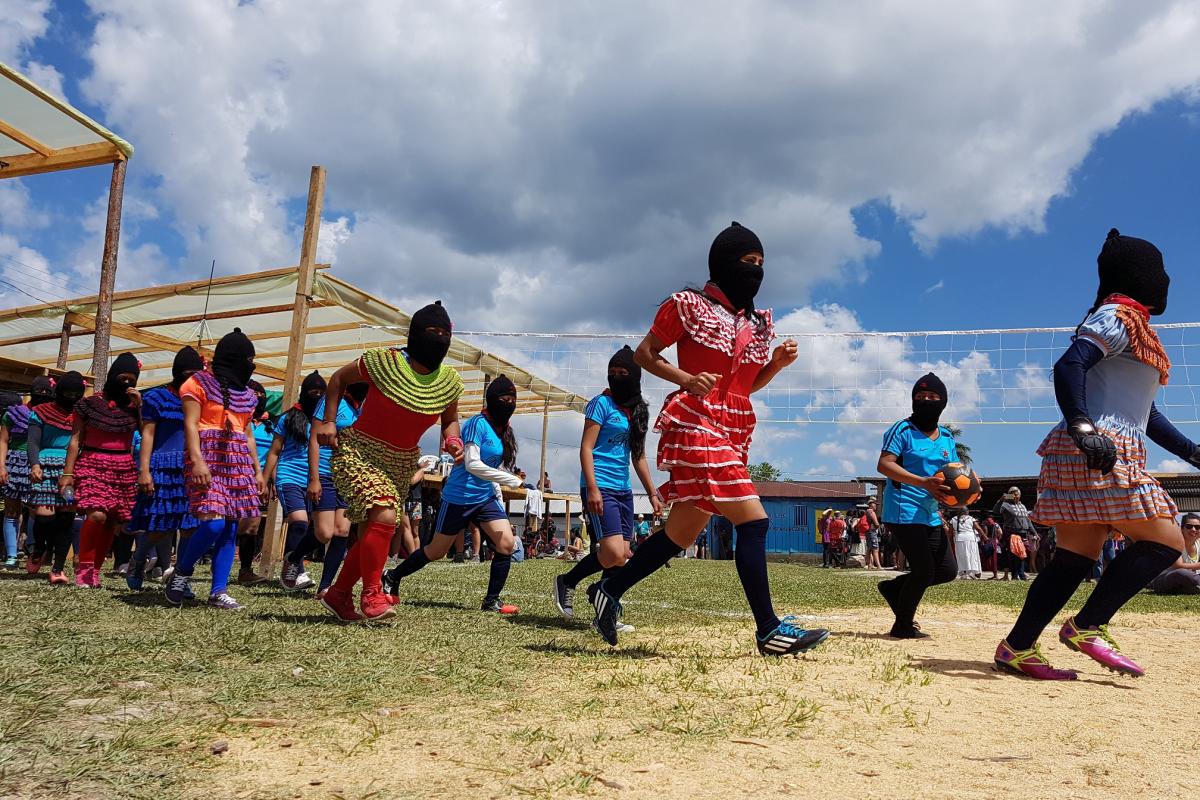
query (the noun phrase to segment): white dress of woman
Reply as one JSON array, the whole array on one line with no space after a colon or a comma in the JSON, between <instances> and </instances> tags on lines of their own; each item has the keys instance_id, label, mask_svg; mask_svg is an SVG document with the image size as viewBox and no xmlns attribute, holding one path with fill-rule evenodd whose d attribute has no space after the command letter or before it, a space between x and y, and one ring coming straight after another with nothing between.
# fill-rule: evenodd
<instances>
[{"instance_id":1,"label":"white dress of woman","mask_svg":"<svg viewBox=\"0 0 1200 800\"><path fill-rule=\"evenodd\" d=\"M952 523L955 533L955 552L958 565L958 574L960 578L981 578L982 572L979 549L979 541L976 529L976 521L968 514L963 514L953 519Z\"/></svg>"}]
</instances>

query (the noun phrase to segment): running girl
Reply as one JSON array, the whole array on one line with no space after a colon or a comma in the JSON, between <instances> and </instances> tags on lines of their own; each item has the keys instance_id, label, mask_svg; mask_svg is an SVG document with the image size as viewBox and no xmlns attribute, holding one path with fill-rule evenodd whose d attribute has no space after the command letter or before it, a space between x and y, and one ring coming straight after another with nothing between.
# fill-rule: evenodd
<instances>
[{"instance_id":1,"label":"running girl","mask_svg":"<svg viewBox=\"0 0 1200 800\"><path fill-rule=\"evenodd\" d=\"M6 553L4 568L13 569L17 567L17 551L21 517L27 506L30 490L30 467L27 451L27 431L32 410L39 404L52 401L54 397L54 384L49 377L39 376L33 380L29 402L8 406L0 422L0 484L4 484L4 504L3 534Z\"/></svg>"},{"instance_id":2,"label":"running girl","mask_svg":"<svg viewBox=\"0 0 1200 800\"><path fill-rule=\"evenodd\" d=\"M443 558L469 524L475 523L491 543L493 551L488 587L480 610L512 615L519 613L518 607L499 601L511 567L511 558L515 545L515 536L495 484L513 488L521 487L521 478L501 466L512 467L517 450L515 436L508 422L516 408L516 388L510 379L501 374L490 382L485 393L486 411L470 418L462 428L464 451L462 462L455 465L443 488L441 505L432 541L383 576L384 592L395 596L400 581L423 567L431 561Z\"/></svg>"},{"instance_id":3,"label":"running girl","mask_svg":"<svg viewBox=\"0 0 1200 800\"><path fill-rule=\"evenodd\" d=\"M117 527L130 519L137 496L137 473L132 454L132 440L139 421L137 405L141 401L135 388L142 366L131 353L122 353L114 360L101 393L82 399L74 409L73 428L63 473L59 480L60 494L66 497L73 491L77 506L86 516L81 532L75 583L79 587L99 588L101 584L101 568L112 546Z\"/></svg>"},{"instance_id":4,"label":"running girl","mask_svg":"<svg viewBox=\"0 0 1200 800\"><path fill-rule=\"evenodd\" d=\"M189 511L198 521L197 528L178 557L174 572L163 590L167 600L176 606L194 598L190 583L196 562L215 547L209 605L224 610L239 610L244 607L226 592L234 559L239 519L257 517L264 483L250 426L258 397L248 385L254 369L254 344L237 328L218 342L210 370L196 372L180 389L184 413L186 457L189 479Z\"/></svg>"},{"instance_id":5,"label":"running girl","mask_svg":"<svg viewBox=\"0 0 1200 800\"><path fill-rule=\"evenodd\" d=\"M1058 639L1070 649L1085 654L1108 669L1137 677L1144 669L1120 650L1107 628L1116 611L1180 557L1184 544L1173 501L1146 468L1146 438L1194 465L1200 466L1198 446L1175 428L1155 406L1154 397L1169 381L1170 361L1148 319L1166 311L1169 281L1160 251L1148 241L1110 231L1098 257L1099 290L1071 345L1054 367L1055 394L1064 417L1037 449L1042 461L1033 519L1057 530L1056 553L1030 587L1016 624L994 654L1000 668L1039 679L1073 680L1076 672L1052 668L1035 642L1092 570L1112 529L1134 542L1112 560L1082 608L1062 625Z\"/></svg>"},{"instance_id":6,"label":"running girl","mask_svg":"<svg viewBox=\"0 0 1200 800\"><path fill-rule=\"evenodd\" d=\"M587 590L595 609L594 627L610 645L616 645L622 595L694 542L712 514L719 513L737 526L738 544L735 557L738 574L756 622L756 645L763 656L807 652L829 636L828 630L803 630L792 616L779 620L772 606L766 566L766 539L769 522L747 469L748 452L756 418L748 395L761 389L797 357L797 345L791 339L770 351L774 334L770 311L755 311L753 303L763 277L763 249L757 235L735 222L716 237L709 252L710 280L702 290L683 290L663 303L647 336L637 348L637 363L652 374L681 387L667 398L654 428L661 433L658 452L658 467L671 473L659 492L672 506L665 529L652 534L612 577L603 578ZM679 367L664 360L661 351L678 342Z\"/></svg>"},{"instance_id":7,"label":"running girl","mask_svg":"<svg viewBox=\"0 0 1200 800\"><path fill-rule=\"evenodd\" d=\"M142 395L138 487L140 495L129 525L130 530L140 532L126 581L129 588L136 591L142 588L149 553L156 552L158 563L165 568L169 563L171 543L178 531L192 532L198 523L189 511L185 467L185 446L183 410L180 389L195 373L204 369L203 357L188 345L177 352L172 365L172 379L169 384L150 389Z\"/></svg>"},{"instance_id":8,"label":"running girl","mask_svg":"<svg viewBox=\"0 0 1200 800\"><path fill-rule=\"evenodd\" d=\"M369 349L361 358L337 370L327 384L325 417L312 425L319 444L336 448L330 464L335 487L347 502L350 521L368 523L348 552L337 579L320 600L341 622L362 619L354 609L352 591L359 579L364 583L360 603L363 616L374 620L396 614L379 582L396 526L397 508L400 514L420 455L419 438L435 422L440 421L443 448L457 459L462 452L456 403L462 392L462 382L456 370L442 363L450 347L452 331L449 315L438 301L417 311L411 319L406 348ZM339 436L335 419L329 417L348 385L366 380L370 385L358 422Z\"/></svg>"},{"instance_id":9,"label":"running girl","mask_svg":"<svg viewBox=\"0 0 1200 800\"><path fill-rule=\"evenodd\" d=\"M581 474L581 498L588 515L588 528L594 537L600 537L598 551L589 553L568 572L554 579L553 594L557 608L565 618L573 618L573 599L575 588L582 580L602 570L607 577L631 557L635 529L633 499L629 471L631 461L657 515L664 509L651 478L645 454L645 439L648 427L648 407L641 395L641 369L636 363L633 350L626 345L610 358L607 375L608 389L590 401L585 411L585 421L580 450ZM631 626L625 626L618 631L626 633Z\"/></svg>"},{"instance_id":10,"label":"running girl","mask_svg":"<svg viewBox=\"0 0 1200 800\"><path fill-rule=\"evenodd\" d=\"M304 557L312 548L312 542L306 539L312 528L310 499L306 496L309 480L309 433L313 416L326 390L326 380L315 370L302 381L299 402L278 419L274 431L274 438L268 455L265 477L267 484L278 496L287 520L285 555L278 581L287 590L301 590L313 586L314 582L304 569Z\"/></svg>"},{"instance_id":11,"label":"running girl","mask_svg":"<svg viewBox=\"0 0 1200 800\"><path fill-rule=\"evenodd\" d=\"M60 377L55 386L55 400L51 403L41 403L32 411L27 432L27 442L31 481L29 503L33 510L35 545L29 552L26 568L29 573L37 573L45 558L54 554L49 578L52 584L66 585L68 581L64 573L66 556L72 544L75 509L73 491L69 498L60 493L59 480L62 476L74 425L73 410L84 394L85 383L80 373L72 371Z\"/></svg>"}]
</instances>

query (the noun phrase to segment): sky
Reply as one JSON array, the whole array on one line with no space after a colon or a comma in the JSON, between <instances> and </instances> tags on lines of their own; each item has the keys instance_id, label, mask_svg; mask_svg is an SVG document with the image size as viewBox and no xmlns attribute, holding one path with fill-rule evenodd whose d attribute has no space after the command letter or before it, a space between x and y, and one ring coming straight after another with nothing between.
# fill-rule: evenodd
<instances>
[{"instance_id":1,"label":"sky","mask_svg":"<svg viewBox=\"0 0 1200 800\"><path fill-rule=\"evenodd\" d=\"M1172 301L1161 322L1197 322L1200 147L1200 2L751 2L545 3L285 2L0 0L0 58L132 141L117 285L129 287L203 277L214 258L221 275L296 263L310 165L329 170L319 256L336 274L409 310L442 298L462 331L645 332L660 300L684 284L703 282L711 238L733 218L757 231L764 243L767 275L758 302L774 309L780 332L905 331L1076 325L1095 293L1095 255L1110 226L1157 243L1172 274ZM108 169L93 169L0 182L0 307L88 293L97 280ZM912 346L865 356L840 339L819 339L802 362L759 405L764 421L751 460L769 460L794 477L869 474L878 451L879 424L804 424L788 388L835 374L843 388L877 381L887 363L888 412L902 417L907 388L926 366ZM984 475L1031 474L1045 426L970 424L991 419L981 398L1000 357L959 345L936 366L951 388L951 407ZM552 419L550 459L557 484L574 482L579 416ZM521 419L522 446L536 451L540 421ZM831 406L854 410L865 395L848 390L830 395ZM1182 467L1154 449L1151 466ZM597 352L620 343L601 339L587 346Z\"/></svg>"}]
</instances>

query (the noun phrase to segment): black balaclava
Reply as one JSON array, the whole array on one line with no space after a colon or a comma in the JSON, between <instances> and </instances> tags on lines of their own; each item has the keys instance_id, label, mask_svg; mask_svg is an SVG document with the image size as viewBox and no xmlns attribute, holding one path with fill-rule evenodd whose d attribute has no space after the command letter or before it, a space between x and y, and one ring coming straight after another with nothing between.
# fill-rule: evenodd
<instances>
[{"instance_id":1,"label":"black balaclava","mask_svg":"<svg viewBox=\"0 0 1200 800\"><path fill-rule=\"evenodd\" d=\"M20 394L10 391L4 390L0 392L0 411L7 410L10 406L20 405L24 402Z\"/></svg>"},{"instance_id":2,"label":"black balaclava","mask_svg":"<svg viewBox=\"0 0 1200 800\"><path fill-rule=\"evenodd\" d=\"M439 300L418 310L411 319L406 350L410 358L416 361L431 371L437 370L447 354L451 340L450 332L444 336L434 335L426 331L426 327L440 327L449 332L452 328L451 320Z\"/></svg>"},{"instance_id":3,"label":"black balaclava","mask_svg":"<svg viewBox=\"0 0 1200 800\"><path fill-rule=\"evenodd\" d=\"M739 259L750 253L764 253L760 240L753 232L734 221L713 240L709 255L710 280L719 287L738 311L752 311L754 299L762 282L764 271L761 265L745 263Z\"/></svg>"},{"instance_id":4,"label":"black balaclava","mask_svg":"<svg viewBox=\"0 0 1200 800\"><path fill-rule=\"evenodd\" d=\"M39 376L33 380L31 387L29 406L32 408L41 403L55 400L55 383L49 376Z\"/></svg>"},{"instance_id":5,"label":"black balaclava","mask_svg":"<svg viewBox=\"0 0 1200 800\"><path fill-rule=\"evenodd\" d=\"M141 365L133 354L127 352L119 354L109 369L103 389L103 393L106 399L122 407L127 406L131 401L127 390L136 386L137 378L140 374ZM132 374L134 378L132 383L122 376Z\"/></svg>"},{"instance_id":6,"label":"black balaclava","mask_svg":"<svg viewBox=\"0 0 1200 800\"><path fill-rule=\"evenodd\" d=\"M509 404L501 401L500 398L506 395L516 395L516 388L512 381L502 374L491 381L486 390L485 395L487 416L493 427L498 433L502 432L507 426L511 417L515 410L515 404Z\"/></svg>"},{"instance_id":7,"label":"black balaclava","mask_svg":"<svg viewBox=\"0 0 1200 800\"><path fill-rule=\"evenodd\" d=\"M257 402L254 414L254 420L262 420L267 411L267 400L266 391L262 384L255 380L249 380L246 385L257 395Z\"/></svg>"},{"instance_id":8,"label":"black balaclava","mask_svg":"<svg viewBox=\"0 0 1200 800\"><path fill-rule=\"evenodd\" d=\"M350 384L346 389L346 393L354 400L358 407L361 407L365 401L370 388L370 383L366 381L361 381Z\"/></svg>"},{"instance_id":9,"label":"black balaclava","mask_svg":"<svg viewBox=\"0 0 1200 800\"><path fill-rule=\"evenodd\" d=\"M61 376L57 381L55 387L55 402L62 411L67 412L72 411L76 403L83 397L86 385L81 374L75 370Z\"/></svg>"},{"instance_id":10,"label":"black balaclava","mask_svg":"<svg viewBox=\"0 0 1200 800\"><path fill-rule=\"evenodd\" d=\"M619 406L628 408L634 406L641 401L641 367L635 362L633 350L627 344L611 357L607 368L621 367L628 371L628 375L623 377L617 377L609 375L607 379L610 392L614 402Z\"/></svg>"},{"instance_id":11,"label":"black balaclava","mask_svg":"<svg viewBox=\"0 0 1200 800\"><path fill-rule=\"evenodd\" d=\"M172 380L171 385L178 390L191 375L204 369L206 364L200 353L190 346L186 346L177 352L172 365Z\"/></svg>"},{"instance_id":12,"label":"black balaclava","mask_svg":"<svg viewBox=\"0 0 1200 800\"><path fill-rule=\"evenodd\" d=\"M938 376L931 372L920 378L914 385L912 391L912 408L913 412L909 419L916 428L923 432L931 432L937 429L940 417L948 402L948 394L945 385ZM922 391L930 391L935 392L941 397L938 401L916 400L916 394Z\"/></svg>"},{"instance_id":13,"label":"black balaclava","mask_svg":"<svg viewBox=\"0 0 1200 800\"><path fill-rule=\"evenodd\" d=\"M1143 239L1121 235L1116 228L1111 228L1097 260L1100 283L1096 299L1097 308L1110 295L1116 293L1122 294L1147 307L1152 315L1162 314L1166 310L1170 279L1165 270L1162 254L1155 245Z\"/></svg>"},{"instance_id":14,"label":"black balaclava","mask_svg":"<svg viewBox=\"0 0 1200 800\"><path fill-rule=\"evenodd\" d=\"M212 363L213 374L225 381L227 385L237 390L244 390L254 371L255 348L252 342L238 327L232 332L225 335L216 346Z\"/></svg>"},{"instance_id":15,"label":"black balaclava","mask_svg":"<svg viewBox=\"0 0 1200 800\"><path fill-rule=\"evenodd\" d=\"M305 415L311 419L315 412L317 406L324 394L327 387L326 381L316 370L303 379L300 393L299 404Z\"/></svg>"}]
</instances>

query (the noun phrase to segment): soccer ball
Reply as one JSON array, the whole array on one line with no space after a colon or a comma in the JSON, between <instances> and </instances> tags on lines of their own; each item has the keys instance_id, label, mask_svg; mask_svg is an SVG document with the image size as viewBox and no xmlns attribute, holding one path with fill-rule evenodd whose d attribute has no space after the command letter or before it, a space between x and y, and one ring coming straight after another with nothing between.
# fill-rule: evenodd
<instances>
[{"instance_id":1,"label":"soccer ball","mask_svg":"<svg viewBox=\"0 0 1200 800\"><path fill-rule=\"evenodd\" d=\"M978 501L981 495L981 485L978 477L974 471L962 464L956 462L945 465L935 473L949 489L951 496L943 502L949 507L964 507Z\"/></svg>"}]
</instances>

